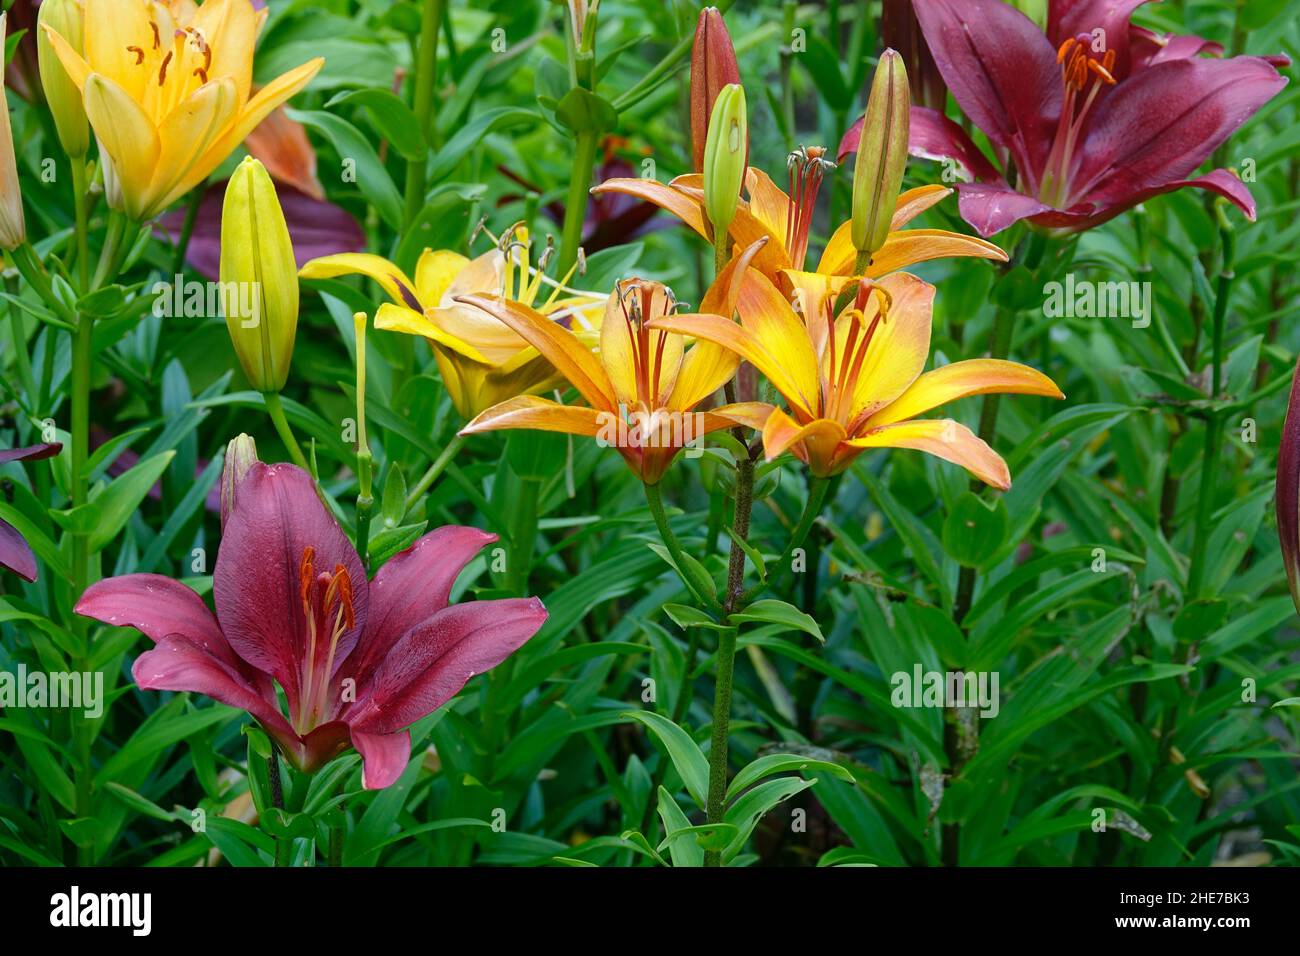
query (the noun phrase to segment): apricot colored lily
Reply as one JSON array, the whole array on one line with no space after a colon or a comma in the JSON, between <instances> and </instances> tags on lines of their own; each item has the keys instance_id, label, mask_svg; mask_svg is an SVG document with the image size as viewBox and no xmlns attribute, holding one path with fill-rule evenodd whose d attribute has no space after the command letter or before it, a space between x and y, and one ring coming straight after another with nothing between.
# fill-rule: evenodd
<instances>
[{"instance_id":1,"label":"apricot colored lily","mask_svg":"<svg viewBox=\"0 0 1300 956\"><path fill-rule=\"evenodd\" d=\"M754 261L755 268L786 289L814 289L834 295L855 273L856 251L851 242L851 221L844 222L833 234L813 271L807 270L809 236L816 199L825 174L834 166L821 148L800 148L789 155L789 194L781 189L765 172L750 166L746 176L747 201L742 201L729 230L733 240L743 248L762 238L769 240ZM874 256L865 274L873 279L920 262L941 258L963 256L1007 261L1002 249L984 240L939 229L903 229L908 223L953 192L937 184L904 191L898 198L887 240ZM702 177L696 173L677 177L666 185L650 179L611 179L592 189L595 194L617 192L649 201L672 213L702 236L710 237L703 207Z\"/></svg>"},{"instance_id":2,"label":"apricot colored lily","mask_svg":"<svg viewBox=\"0 0 1300 956\"><path fill-rule=\"evenodd\" d=\"M656 320L651 327L707 340L728 348L759 369L788 402L789 412L767 405L746 423L762 430L765 452L770 461L789 449L821 477L840 474L865 449L885 447L917 449L962 466L982 481L1004 490L1010 487L1010 474L1003 459L967 427L953 420L917 419L919 415L956 399L986 393L1017 393L1063 398L1057 386L1040 372L1010 361L987 359L961 361L921 374L929 352L934 287L907 273L895 273L875 282L862 280L856 298L834 319L828 301L819 323L810 315L806 325L779 290L765 276L751 271L738 301L739 323L716 316L692 315L669 316Z\"/></svg>"},{"instance_id":3,"label":"apricot colored lily","mask_svg":"<svg viewBox=\"0 0 1300 956\"><path fill-rule=\"evenodd\" d=\"M109 204L137 221L149 220L205 180L264 118L313 79L325 61L317 57L280 76L252 95L254 45L268 14L245 0L209 0L200 7L190 2L152 3L141 0L85 0L84 56L52 29L45 29L55 51L73 83L81 92L87 116L99 142Z\"/></svg>"},{"instance_id":4,"label":"apricot colored lily","mask_svg":"<svg viewBox=\"0 0 1300 956\"><path fill-rule=\"evenodd\" d=\"M423 336L430 342L446 388L458 412L467 419L504 400L550 387L561 380L553 366L527 339L483 311L456 301L466 295L499 296L529 308L594 344L604 299L583 292L570 295L566 287L545 277L546 252L535 268L530 261L526 230L520 230L493 249L471 260L450 250L424 250L412 281L399 267L377 255L361 253L332 255L309 261L300 272L301 278L318 279L358 273L372 278L393 300L380 306L374 319L376 328Z\"/></svg>"},{"instance_id":5,"label":"apricot colored lily","mask_svg":"<svg viewBox=\"0 0 1300 956\"><path fill-rule=\"evenodd\" d=\"M716 430L753 420L761 408L757 403L742 403L695 413L694 408L733 378L740 360L734 353L710 342L696 342L690 349L682 335L652 330L651 322L674 313L678 306L671 291L661 283L636 278L620 281L606 302L597 356L586 342L546 316L518 302L476 294L458 300L492 315L532 344L580 394L588 406L571 406L533 396L520 396L487 409L467 425L460 434L519 428L585 435L617 449L637 475L648 484L657 483L681 448ZM760 244L731 261L706 294L699 314L688 317L721 321L734 313L742 280Z\"/></svg>"}]
</instances>

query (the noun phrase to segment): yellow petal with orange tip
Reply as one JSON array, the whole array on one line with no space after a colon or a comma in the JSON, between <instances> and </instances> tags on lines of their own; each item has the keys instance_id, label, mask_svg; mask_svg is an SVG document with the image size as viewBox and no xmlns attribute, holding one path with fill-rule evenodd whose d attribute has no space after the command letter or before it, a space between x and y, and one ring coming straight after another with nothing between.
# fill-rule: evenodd
<instances>
[{"instance_id":1,"label":"yellow petal with orange tip","mask_svg":"<svg viewBox=\"0 0 1300 956\"><path fill-rule=\"evenodd\" d=\"M833 308L844 287L853 281L853 277L824 274L790 269L782 272L783 283L790 288L792 301L796 304L810 335L816 355L820 357L824 354L827 337L827 327L825 318Z\"/></svg>"},{"instance_id":2,"label":"yellow petal with orange tip","mask_svg":"<svg viewBox=\"0 0 1300 956\"><path fill-rule=\"evenodd\" d=\"M682 336L639 325L668 310L668 289L660 283L636 279L617 284L607 302L600 333L600 363L613 387L619 402L630 409L646 405L651 408L663 408L675 384L682 362L684 343ZM638 315L631 315L633 307L641 310Z\"/></svg>"},{"instance_id":3,"label":"yellow petal with orange tip","mask_svg":"<svg viewBox=\"0 0 1300 956\"><path fill-rule=\"evenodd\" d=\"M994 359L973 359L953 363L921 374L899 398L870 417L865 424L866 429L908 420L949 402L966 397L991 393L1036 395L1059 399L1065 398L1057 385L1043 373L1019 363Z\"/></svg>"},{"instance_id":4,"label":"yellow petal with orange tip","mask_svg":"<svg viewBox=\"0 0 1300 956\"><path fill-rule=\"evenodd\" d=\"M740 361L736 353L714 342L699 339L684 356L674 389L667 402L667 407L678 410L688 410L724 385L733 376ZM734 315L750 263L762 247L756 242L730 261L707 291L701 303L700 312L729 318Z\"/></svg>"},{"instance_id":5,"label":"yellow petal with orange tip","mask_svg":"<svg viewBox=\"0 0 1300 956\"><path fill-rule=\"evenodd\" d=\"M592 407L598 410L612 410L616 405L614 389L599 361L579 338L547 317L520 303L482 295L457 296L457 302L478 307L503 322L534 347L572 384Z\"/></svg>"},{"instance_id":6,"label":"yellow petal with orange tip","mask_svg":"<svg viewBox=\"0 0 1300 956\"><path fill-rule=\"evenodd\" d=\"M935 287L908 273L894 273L880 280L878 284L892 299L886 318L876 328L849 400L849 421L865 414L871 414L893 402L909 388L922 372L929 355ZM847 312L836 324L840 343L847 341ZM867 326L878 309L878 297L872 295L865 314Z\"/></svg>"},{"instance_id":7,"label":"yellow petal with orange tip","mask_svg":"<svg viewBox=\"0 0 1300 956\"><path fill-rule=\"evenodd\" d=\"M775 407L767 403L761 402L738 402L717 407L711 410L707 414L719 416L735 424L761 431Z\"/></svg>"},{"instance_id":8,"label":"yellow petal with orange tip","mask_svg":"<svg viewBox=\"0 0 1300 956\"><path fill-rule=\"evenodd\" d=\"M799 424L781 409L775 408L766 419L762 432L765 455L769 462L798 444L811 440L816 440L827 445L837 444L844 441L846 434L842 426L830 419L818 418L804 425Z\"/></svg>"},{"instance_id":9,"label":"yellow petal with orange tip","mask_svg":"<svg viewBox=\"0 0 1300 956\"><path fill-rule=\"evenodd\" d=\"M942 258L971 257L1007 262L1008 256L1000 247L979 238L939 229L896 230L889 234L884 244L874 255L865 273L868 277L877 278L921 262ZM833 234L824 251L818 265L818 272L830 275L852 276L855 272L857 252L851 241L851 223L845 223Z\"/></svg>"},{"instance_id":10,"label":"yellow petal with orange tip","mask_svg":"<svg viewBox=\"0 0 1300 956\"><path fill-rule=\"evenodd\" d=\"M891 221L891 231L898 230L927 210L950 195L953 191L950 187L934 184L930 184L907 190L899 195Z\"/></svg>"},{"instance_id":11,"label":"yellow petal with orange tip","mask_svg":"<svg viewBox=\"0 0 1300 956\"><path fill-rule=\"evenodd\" d=\"M423 336L475 361L488 364L488 360L472 345L446 333L426 315L406 307L391 303L382 303L375 315L375 328L415 335Z\"/></svg>"},{"instance_id":12,"label":"yellow petal with orange tip","mask_svg":"<svg viewBox=\"0 0 1300 956\"><path fill-rule=\"evenodd\" d=\"M749 167L746 177L746 191L749 201L749 209L752 215L779 241L784 237L790 212L791 200L783 190L779 188L767 174L760 169Z\"/></svg>"},{"instance_id":13,"label":"yellow petal with orange tip","mask_svg":"<svg viewBox=\"0 0 1300 956\"><path fill-rule=\"evenodd\" d=\"M383 257L368 253L340 253L317 258L309 261L299 270L299 277L305 279L323 279L356 274L364 275L374 280L390 297L397 304L404 305L418 313L423 307L416 293L415 285L398 266Z\"/></svg>"},{"instance_id":14,"label":"yellow petal with orange tip","mask_svg":"<svg viewBox=\"0 0 1300 956\"><path fill-rule=\"evenodd\" d=\"M569 406L535 396L524 395L513 398L485 410L460 430L459 434L465 435L488 431L521 428L596 437L604 429L612 428L612 412L580 406Z\"/></svg>"},{"instance_id":15,"label":"yellow petal with orange tip","mask_svg":"<svg viewBox=\"0 0 1300 956\"><path fill-rule=\"evenodd\" d=\"M1011 485L1009 470L1004 460L966 426L951 420L912 420L884 426L847 440L845 444L855 448L904 448L922 451L963 467L973 475L988 484L1003 491L1008 490Z\"/></svg>"},{"instance_id":16,"label":"yellow petal with orange tip","mask_svg":"<svg viewBox=\"0 0 1300 956\"><path fill-rule=\"evenodd\" d=\"M812 413L816 406L819 389L819 374L817 357L807 328L786 298L767 276L752 269L746 275L737 307L743 327L757 337L770 360L767 364L779 367L779 377L788 384L783 389L768 371L760 368L789 401Z\"/></svg>"},{"instance_id":17,"label":"yellow petal with orange tip","mask_svg":"<svg viewBox=\"0 0 1300 956\"><path fill-rule=\"evenodd\" d=\"M160 152L160 144L156 130L140 106L119 86L109 78L96 73L88 76L83 94L87 117L95 131L101 147L111 161L112 169L104 170L110 186L119 192L125 213L137 222L148 218L151 197L149 192L150 180Z\"/></svg>"},{"instance_id":18,"label":"yellow petal with orange tip","mask_svg":"<svg viewBox=\"0 0 1300 956\"><path fill-rule=\"evenodd\" d=\"M652 179L630 178L610 178L591 190L592 194L616 193L647 201L673 214L702 236L708 235L701 203L702 197L688 195L675 188Z\"/></svg>"}]
</instances>

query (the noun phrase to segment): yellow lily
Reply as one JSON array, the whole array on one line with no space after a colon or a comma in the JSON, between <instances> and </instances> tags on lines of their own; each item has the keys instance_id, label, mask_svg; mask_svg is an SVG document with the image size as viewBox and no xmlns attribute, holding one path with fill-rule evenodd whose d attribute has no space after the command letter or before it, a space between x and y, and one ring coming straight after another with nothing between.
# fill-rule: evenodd
<instances>
[{"instance_id":1,"label":"yellow lily","mask_svg":"<svg viewBox=\"0 0 1300 956\"><path fill-rule=\"evenodd\" d=\"M837 296L844 286L858 276L854 267L857 254L851 239L852 222L848 219L834 232L813 272L806 269L809 234L818 191L825 173L834 168L820 147L800 148L789 155L790 193L783 191L764 171L749 166L745 179L748 201L741 202L729 229L733 241L743 248L764 237L769 240L753 264L774 283L801 298L804 314L821 312L822 299ZM903 229L911 221L954 191L938 184L906 190L898 198L886 241L875 253L864 275L874 279L920 262L947 257L977 257L1006 262L1005 251L984 240L940 229ZM679 176L666 185L655 180L634 178L611 178L593 189L593 193L617 192L648 201L675 215L702 236L710 239L700 173Z\"/></svg>"},{"instance_id":2,"label":"yellow lily","mask_svg":"<svg viewBox=\"0 0 1300 956\"><path fill-rule=\"evenodd\" d=\"M568 297L565 282L549 282L544 273L548 253L534 267L530 262L527 230L515 228L493 249L471 260L451 250L425 250L419 259L413 282L398 266L379 256L365 253L332 255L309 261L299 272L301 278L316 279L359 273L374 279L393 300L380 306L375 317L375 328L423 336L429 341L449 395L461 416L468 419L503 400L550 387L562 380L551 363L515 331L480 310L456 301L461 295L499 296L539 310L550 322L563 325L594 344L604 297L580 293ZM549 295L542 297L543 284L553 285Z\"/></svg>"},{"instance_id":3,"label":"yellow lily","mask_svg":"<svg viewBox=\"0 0 1300 956\"><path fill-rule=\"evenodd\" d=\"M1064 398L1057 386L1044 374L1018 363L992 359L963 360L922 374L929 351L934 287L908 273L894 273L876 283L864 279L854 300L834 319L829 301L821 317L822 333L816 335L776 287L758 271L751 271L738 302L739 323L718 316L684 315L658 318L651 327L721 344L755 366L787 400L790 412L767 405L745 423L762 430L765 452L770 461L788 449L808 465L816 477L840 474L865 448L890 447L921 450L961 466L986 483L1006 491L1011 477L1003 459L965 426L953 420L919 419L915 417L955 399L986 393L1015 393Z\"/></svg>"},{"instance_id":4,"label":"yellow lily","mask_svg":"<svg viewBox=\"0 0 1300 956\"><path fill-rule=\"evenodd\" d=\"M518 396L484 411L461 430L461 435L516 427L588 436L617 449L636 474L647 484L657 484L681 448L713 431L753 420L762 411L758 403L741 403L695 413L694 408L732 378L740 361L734 353L710 342L697 342L688 349L683 336L654 330L650 325L678 308L671 291L660 283L636 278L620 281L605 303L598 355L582 340L547 317L519 303L480 295L461 297L463 304L475 306L512 328L548 359L589 405L569 406L535 396ZM730 263L706 294L699 313L677 318L728 321L720 316L733 314L755 246Z\"/></svg>"},{"instance_id":5,"label":"yellow lily","mask_svg":"<svg viewBox=\"0 0 1300 956\"><path fill-rule=\"evenodd\" d=\"M82 96L86 114L99 142L108 204L137 221L149 220L203 181L271 111L302 89L322 67L324 60L318 57L280 76L251 95L254 43L266 20L267 10L255 11L249 0L209 0L199 7L189 0L171 0L167 3L144 0L85 0L84 54L48 25L43 28L56 54Z\"/></svg>"}]
</instances>

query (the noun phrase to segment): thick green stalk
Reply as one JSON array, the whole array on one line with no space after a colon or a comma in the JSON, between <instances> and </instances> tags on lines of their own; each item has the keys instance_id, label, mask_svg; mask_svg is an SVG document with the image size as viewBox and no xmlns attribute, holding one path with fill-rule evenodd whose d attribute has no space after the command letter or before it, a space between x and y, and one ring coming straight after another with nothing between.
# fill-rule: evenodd
<instances>
[{"instance_id":1,"label":"thick green stalk","mask_svg":"<svg viewBox=\"0 0 1300 956\"><path fill-rule=\"evenodd\" d=\"M90 275L90 263L88 233L89 206L90 202L87 164L85 156L71 158L74 199L74 209L79 287L83 294L88 290Z\"/></svg>"},{"instance_id":2,"label":"thick green stalk","mask_svg":"<svg viewBox=\"0 0 1300 956\"><path fill-rule=\"evenodd\" d=\"M310 467L292 431L284 411L282 402L279 394L274 392L263 393L266 410L277 432L294 462L299 467L310 472Z\"/></svg>"},{"instance_id":3,"label":"thick green stalk","mask_svg":"<svg viewBox=\"0 0 1300 956\"><path fill-rule=\"evenodd\" d=\"M709 784L706 805L707 821L711 824L723 823L727 782L729 734L737 627L732 626L720 631L715 664L715 692L709 765ZM743 457L736 465L736 500L732 529L736 537L732 542L723 605L724 617L736 610L743 597L742 585L746 554L739 542L747 541L753 500L754 461ZM706 851L705 867L721 867L721 852Z\"/></svg>"},{"instance_id":4,"label":"thick green stalk","mask_svg":"<svg viewBox=\"0 0 1300 956\"><path fill-rule=\"evenodd\" d=\"M593 169L598 145L598 133L592 130L583 130L577 133L569 184L565 205L565 210L557 274L563 277L576 261L586 215Z\"/></svg>"},{"instance_id":5,"label":"thick green stalk","mask_svg":"<svg viewBox=\"0 0 1300 956\"><path fill-rule=\"evenodd\" d=\"M698 602L705 607L718 608L718 602L703 592L697 584L692 581L688 573L688 565L684 550L669 524L658 484L645 483L643 487L649 508L663 542L672 557L683 583Z\"/></svg>"},{"instance_id":6,"label":"thick green stalk","mask_svg":"<svg viewBox=\"0 0 1300 956\"><path fill-rule=\"evenodd\" d=\"M437 47L445 0L425 0L414 82L414 98L413 109L426 145L430 149L434 147L435 128L433 120L434 89L437 70ZM404 224L409 230L424 205L427 176L427 153L418 159L408 161L405 194Z\"/></svg>"}]
</instances>

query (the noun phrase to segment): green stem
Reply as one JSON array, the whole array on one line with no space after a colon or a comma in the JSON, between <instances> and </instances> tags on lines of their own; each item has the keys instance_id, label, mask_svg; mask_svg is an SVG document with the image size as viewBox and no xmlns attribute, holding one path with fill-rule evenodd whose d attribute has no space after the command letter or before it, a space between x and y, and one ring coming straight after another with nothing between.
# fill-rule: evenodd
<instances>
[{"instance_id":1,"label":"green stem","mask_svg":"<svg viewBox=\"0 0 1300 956\"><path fill-rule=\"evenodd\" d=\"M371 474L373 466L373 457L368 447L364 446L357 456L357 464L359 480L359 491L356 500L356 549L364 567L369 571L368 541L374 503L374 499L371 490Z\"/></svg>"},{"instance_id":2,"label":"green stem","mask_svg":"<svg viewBox=\"0 0 1300 956\"><path fill-rule=\"evenodd\" d=\"M709 765L709 785L706 806L707 822L715 825L723 822L727 781L729 734L737 627L731 626L719 632L719 640L715 663L715 692ZM736 465L736 500L732 529L735 535L730 550L727 581L723 604L724 617L729 617L743 597L742 588L746 554L739 542L747 541L753 500L754 461L743 457ZM721 851L706 851L705 867L720 867Z\"/></svg>"},{"instance_id":3,"label":"green stem","mask_svg":"<svg viewBox=\"0 0 1300 956\"><path fill-rule=\"evenodd\" d=\"M91 290L99 289L116 277L129 250L124 240L128 229L128 219L121 213L115 211L110 214L100 259L91 284Z\"/></svg>"},{"instance_id":4,"label":"green stem","mask_svg":"<svg viewBox=\"0 0 1300 956\"><path fill-rule=\"evenodd\" d=\"M508 586L511 592L521 596L525 594L533 557L538 527L538 507L542 486L541 479L529 477L520 479L522 488L520 498L515 505L510 536L511 551L507 576Z\"/></svg>"},{"instance_id":5,"label":"green stem","mask_svg":"<svg viewBox=\"0 0 1300 956\"><path fill-rule=\"evenodd\" d=\"M36 404L38 399L35 382L27 346L25 323L22 310L10 301L8 308L18 381L26 394L28 403L28 412L34 414L38 411ZM11 277L6 282L7 293L17 296L18 287L16 278Z\"/></svg>"},{"instance_id":6,"label":"green stem","mask_svg":"<svg viewBox=\"0 0 1300 956\"><path fill-rule=\"evenodd\" d=\"M310 472L310 467L292 431L284 411L282 402L279 394L275 392L265 392L263 396L266 409L279 436L286 447L295 464L299 467Z\"/></svg>"},{"instance_id":7,"label":"green stem","mask_svg":"<svg viewBox=\"0 0 1300 956\"><path fill-rule=\"evenodd\" d=\"M558 265L558 275L564 276L576 261L586 215L592 175L598 143L598 133L592 130L584 130L577 133L569 184L565 205L565 212Z\"/></svg>"},{"instance_id":8,"label":"green stem","mask_svg":"<svg viewBox=\"0 0 1300 956\"><path fill-rule=\"evenodd\" d=\"M1218 463L1224 427L1223 409L1210 407L1208 414L1194 532L1185 600L1194 600L1202 596L1208 545L1214 507ZM1212 323L1211 354L1211 401L1216 402L1221 398L1223 366L1223 342L1225 319L1234 274L1235 244L1231 227L1219 206L1217 210L1220 223L1219 233L1223 251L1222 264L1219 272Z\"/></svg>"},{"instance_id":9,"label":"green stem","mask_svg":"<svg viewBox=\"0 0 1300 956\"><path fill-rule=\"evenodd\" d=\"M76 235L79 287L83 293L87 291L90 277L90 263L88 233L89 206L90 202L87 164L85 156L71 158L74 199L75 231Z\"/></svg>"},{"instance_id":10,"label":"green stem","mask_svg":"<svg viewBox=\"0 0 1300 956\"><path fill-rule=\"evenodd\" d=\"M433 148L435 127L433 121L434 88L437 70L437 47L445 0L424 0L422 24L414 81L414 98L413 109L427 148ZM418 159L408 160L405 195L404 224L409 230L424 205L427 175L427 153Z\"/></svg>"},{"instance_id":11,"label":"green stem","mask_svg":"<svg viewBox=\"0 0 1300 956\"><path fill-rule=\"evenodd\" d=\"M407 496L405 503L405 511L409 513L422 496L426 493L459 451L468 437L457 433L448 443L429 468L410 491Z\"/></svg>"},{"instance_id":12,"label":"green stem","mask_svg":"<svg viewBox=\"0 0 1300 956\"><path fill-rule=\"evenodd\" d=\"M191 191L186 207L185 217L179 239L175 248L172 269L173 275L180 275L183 270L187 251L196 223L204 192L200 187Z\"/></svg>"},{"instance_id":13,"label":"green stem","mask_svg":"<svg viewBox=\"0 0 1300 956\"><path fill-rule=\"evenodd\" d=\"M696 582L692 581L688 572L689 565L684 550L669 524L658 484L644 483L644 488L648 506L662 540L669 552L684 584L695 599L704 607L718 608L718 602L703 592Z\"/></svg>"}]
</instances>

